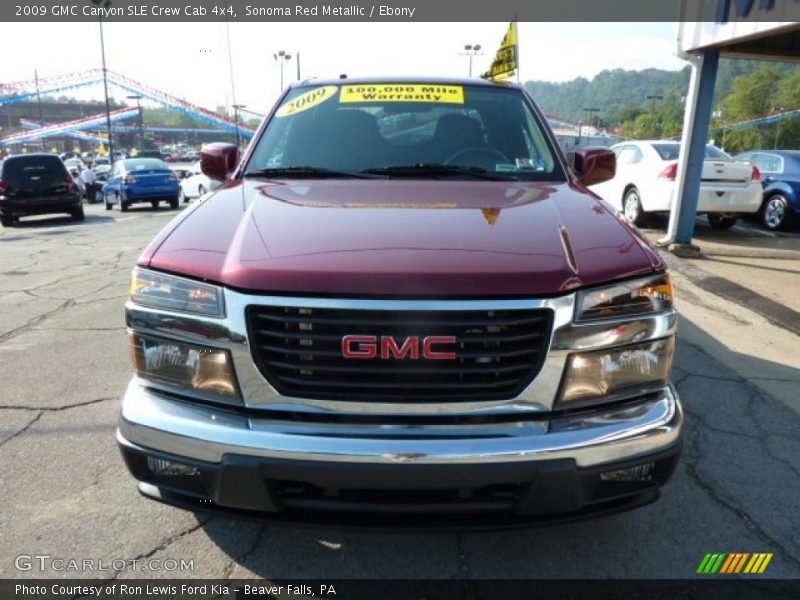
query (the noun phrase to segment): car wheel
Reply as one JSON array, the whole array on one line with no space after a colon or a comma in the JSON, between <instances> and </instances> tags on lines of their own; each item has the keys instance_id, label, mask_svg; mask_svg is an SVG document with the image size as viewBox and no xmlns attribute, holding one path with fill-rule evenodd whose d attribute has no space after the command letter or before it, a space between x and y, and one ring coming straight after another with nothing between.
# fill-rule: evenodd
<instances>
[{"instance_id":1,"label":"car wheel","mask_svg":"<svg viewBox=\"0 0 800 600\"><path fill-rule=\"evenodd\" d=\"M640 196L637 188L631 188L625 195L623 201L623 214L628 222L636 226L641 226L646 222L648 214L642 207Z\"/></svg>"},{"instance_id":2,"label":"car wheel","mask_svg":"<svg viewBox=\"0 0 800 600\"><path fill-rule=\"evenodd\" d=\"M85 215L83 205L73 208L70 213L74 220L82 221L85 219Z\"/></svg>"},{"instance_id":3,"label":"car wheel","mask_svg":"<svg viewBox=\"0 0 800 600\"><path fill-rule=\"evenodd\" d=\"M189 198L185 193L185 192L182 187L181 187L179 191L179 202L183 203L187 203L189 202Z\"/></svg>"},{"instance_id":4,"label":"car wheel","mask_svg":"<svg viewBox=\"0 0 800 600\"><path fill-rule=\"evenodd\" d=\"M128 202L120 199L118 193L115 197L118 204L119 204L121 213L122 212L127 212L129 207L129 206Z\"/></svg>"},{"instance_id":5,"label":"car wheel","mask_svg":"<svg viewBox=\"0 0 800 600\"><path fill-rule=\"evenodd\" d=\"M205 196L206 191L203 185L199 185L198 188L198 195L202 197L204 194Z\"/></svg>"},{"instance_id":6,"label":"car wheel","mask_svg":"<svg viewBox=\"0 0 800 600\"><path fill-rule=\"evenodd\" d=\"M707 218L712 229L721 230L726 230L731 229L738 219L734 216L728 216L720 214L708 213Z\"/></svg>"},{"instance_id":7,"label":"car wheel","mask_svg":"<svg viewBox=\"0 0 800 600\"><path fill-rule=\"evenodd\" d=\"M2 214L0 217L0 225L8 228L13 227L15 223L15 219L13 215L9 214Z\"/></svg>"},{"instance_id":8,"label":"car wheel","mask_svg":"<svg viewBox=\"0 0 800 600\"><path fill-rule=\"evenodd\" d=\"M770 230L777 230L783 227L786 223L788 215L788 201L784 195L776 194L769 197L764 203L761 210L761 219L764 226Z\"/></svg>"},{"instance_id":9,"label":"car wheel","mask_svg":"<svg viewBox=\"0 0 800 600\"><path fill-rule=\"evenodd\" d=\"M108 202L108 201L104 196L104 202L106 211L107 210L112 210L113 206L112 204Z\"/></svg>"},{"instance_id":10,"label":"car wheel","mask_svg":"<svg viewBox=\"0 0 800 600\"><path fill-rule=\"evenodd\" d=\"M179 198L169 199L169 204L170 208L174 210L178 208L180 204L180 200Z\"/></svg>"},{"instance_id":11,"label":"car wheel","mask_svg":"<svg viewBox=\"0 0 800 600\"><path fill-rule=\"evenodd\" d=\"M153 209L158 209L159 203L159 201L157 200L152 200L151 203L151 205Z\"/></svg>"}]
</instances>

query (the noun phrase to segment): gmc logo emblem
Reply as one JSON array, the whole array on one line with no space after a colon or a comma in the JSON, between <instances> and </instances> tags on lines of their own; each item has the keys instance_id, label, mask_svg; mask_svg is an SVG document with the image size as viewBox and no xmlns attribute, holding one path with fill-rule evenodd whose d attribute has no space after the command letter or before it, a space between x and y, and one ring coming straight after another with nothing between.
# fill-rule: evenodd
<instances>
[{"instance_id":1,"label":"gmc logo emblem","mask_svg":"<svg viewBox=\"0 0 800 600\"><path fill-rule=\"evenodd\" d=\"M384 360L392 358L401 360L405 359L452 360L456 358L455 352L442 350L441 346L455 344L458 339L454 336L430 336L423 338L421 345L419 336L409 336L400 344L391 336L347 335L342 338L341 346L342 356L349 359L374 359L379 357Z\"/></svg>"}]
</instances>

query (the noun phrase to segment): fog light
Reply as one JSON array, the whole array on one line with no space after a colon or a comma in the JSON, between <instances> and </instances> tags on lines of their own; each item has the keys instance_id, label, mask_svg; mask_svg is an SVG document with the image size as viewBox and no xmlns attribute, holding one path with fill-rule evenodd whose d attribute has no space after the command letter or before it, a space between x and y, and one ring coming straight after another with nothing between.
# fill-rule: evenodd
<instances>
[{"instance_id":1,"label":"fog light","mask_svg":"<svg viewBox=\"0 0 800 600\"><path fill-rule=\"evenodd\" d=\"M651 462L632 467L603 473L599 477L604 481L625 482L642 482L651 480L655 470L655 463Z\"/></svg>"},{"instance_id":2,"label":"fog light","mask_svg":"<svg viewBox=\"0 0 800 600\"><path fill-rule=\"evenodd\" d=\"M193 476L199 473L195 467L157 458L147 457L147 464L148 468L154 475L161 476Z\"/></svg>"},{"instance_id":3,"label":"fog light","mask_svg":"<svg viewBox=\"0 0 800 600\"><path fill-rule=\"evenodd\" d=\"M572 407L588 404L597 404L651 392L667 384L671 368L674 345L674 338L670 338L619 348L581 353L570 355L559 402L562 407Z\"/></svg>"},{"instance_id":4,"label":"fog light","mask_svg":"<svg viewBox=\"0 0 800 600\"><path fill-rule=\"evenodd\" d=\"M189 389L212 398L221 396L225 399L240 398L239 392L233 372L230 356L227 350L196 346L174 341L162 340L131 333L129 336L136 375L150 381L178 388Z\"/></svg>"}]
</instances>

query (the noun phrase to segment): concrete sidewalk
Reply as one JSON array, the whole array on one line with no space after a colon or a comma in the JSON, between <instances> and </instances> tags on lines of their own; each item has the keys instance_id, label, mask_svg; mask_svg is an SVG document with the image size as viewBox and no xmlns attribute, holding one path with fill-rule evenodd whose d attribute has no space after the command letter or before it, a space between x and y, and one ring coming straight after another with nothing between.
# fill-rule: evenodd
<instances>
[{"instance_id":1,"label":"concrete sidewalk","mask_svg":"<svg viewBox=\"0 0 800 600\"><path fill-rule=\"evenodd\" d=\"M800 372L797 368L797 349L800 345L800 235L793 232L768 232L748 223L738 224L731 231L716 231L708 227L704 219L699 219L694 243L701 248L702 256L696 259L680 258L666 251L661 252L671 271L676 292L676 303L681 316L692 321L695 327L678 329L682 338L692 344L696 344L742 377L779 399L800 414ZM663 230L645 229L643 234L653 242L665 235Z\"/></svg>"},{"instance_id":2,"label":"concrete sidewalk","mask_svg":"<svg viewBox=\"0 0 800 600\"><path fill-rule=\"evenodd\" d=\"M701 257L696 259L678 258L667 252L662 253L673 271L681 273L703 289L752 310L777 326L800 335L800 234L792 231L770 232L747 222L738 224L728 231L711 230L704 218L698 218L694 242L701 250ZM653 244L664 235L663 229L643 229L643 233Z\"/></svg>"}]
</instances>

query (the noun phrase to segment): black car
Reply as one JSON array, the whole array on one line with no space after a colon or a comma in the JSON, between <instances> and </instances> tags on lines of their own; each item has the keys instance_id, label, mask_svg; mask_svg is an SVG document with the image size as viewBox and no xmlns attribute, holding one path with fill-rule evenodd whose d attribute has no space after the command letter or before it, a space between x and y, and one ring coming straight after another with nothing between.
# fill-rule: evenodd
<instances>
[{"instance_id":1,"label":"black car","mask_svg":"<svg viewBox=\"0 0 800 600\"><path fill-rule=\"evenodd\" d=\"M20 216L66 212L77 220L84 220L84 214L80 191L66 167L57 155L47 154L27 154L7 157L0 169L0 223L6 227L14 226Z\"/></svg>"}]
</instances>

